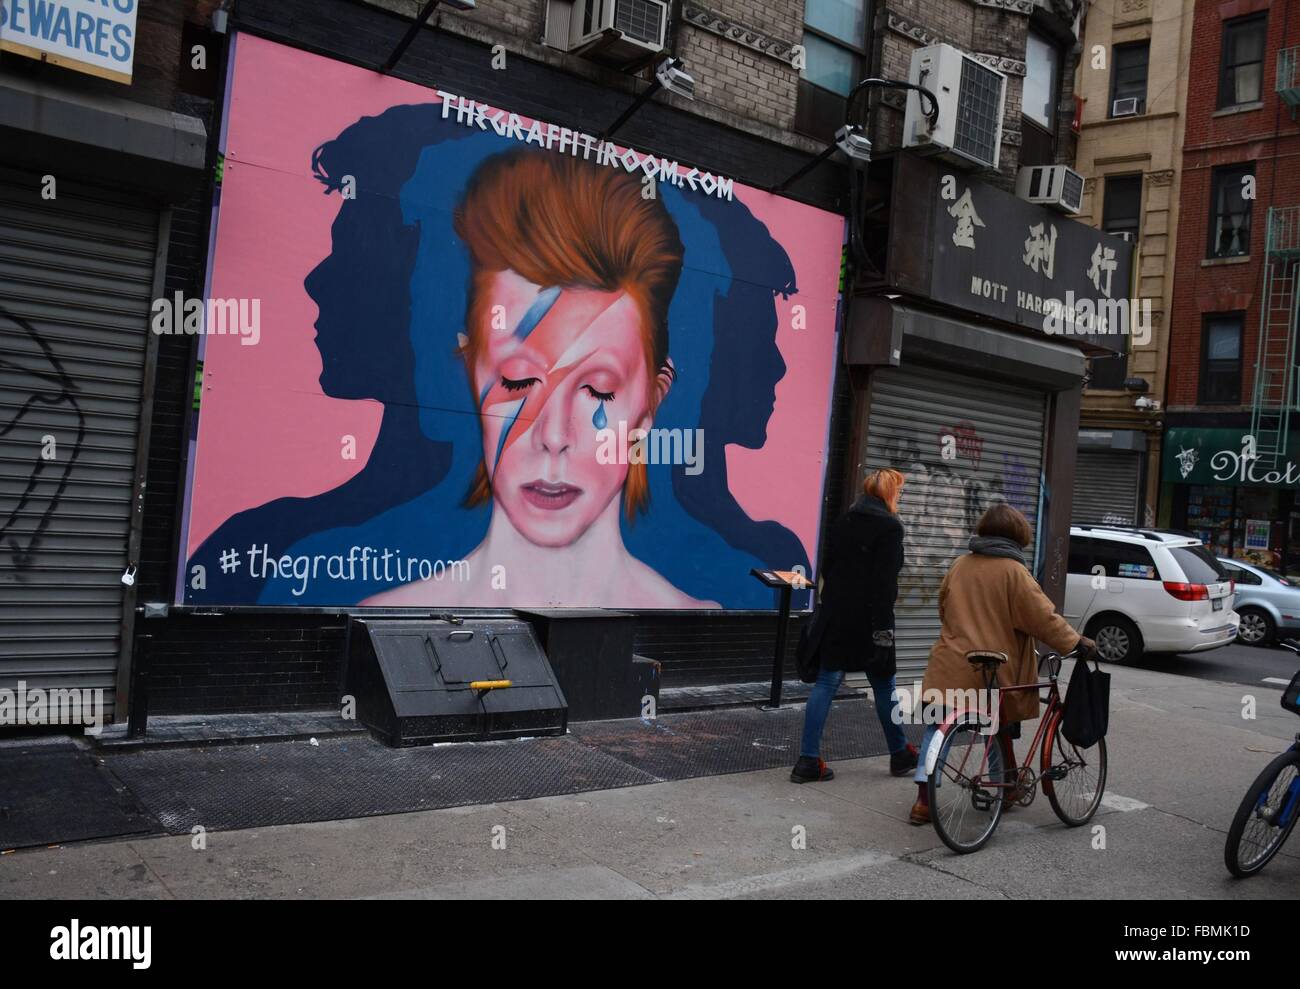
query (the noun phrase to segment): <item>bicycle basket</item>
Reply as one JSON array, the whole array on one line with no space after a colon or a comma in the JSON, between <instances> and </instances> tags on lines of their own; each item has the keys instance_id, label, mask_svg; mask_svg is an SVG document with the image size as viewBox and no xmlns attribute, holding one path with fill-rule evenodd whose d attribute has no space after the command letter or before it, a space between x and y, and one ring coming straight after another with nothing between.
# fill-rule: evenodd
<instances>
[{"instance_id":1,"label":"bicycle basket","mask_svg":"<svg viewBox=\"0 0 1300 989\"><path fill-rule=\"evenodd\" d=\"M1281 702L1283 708L1293 713L1300 715L1300 671L1295 676L1284 693Z\"/></svg>"}]
</instances>

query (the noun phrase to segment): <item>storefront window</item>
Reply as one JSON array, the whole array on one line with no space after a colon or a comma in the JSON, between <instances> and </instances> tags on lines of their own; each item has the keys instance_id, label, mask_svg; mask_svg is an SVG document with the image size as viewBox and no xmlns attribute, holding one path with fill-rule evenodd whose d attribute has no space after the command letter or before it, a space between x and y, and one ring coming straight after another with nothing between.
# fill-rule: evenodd
<instances>
[{"instance_id":1,"label":"storefront window","mask_svg":"<svg viewBox=\"0 0 1300 989\"><path fill-rule=\"evenodd\" d=\"M1289 577L1300 577L1300 506L1293 503L1287 511L1287 523L1288 531L1287 535L1284 572Z\"/></svg>"},{"instance_id":2,"label":"storefront window","mask_svg":"<svg viewBox=\"0 0 1300 989\"><path fill-rule=\"evenodd\" d=\"M1191 486L1188 490L1186 524L1187 529L1197 536L1217 556L1231 556L1231 546L1233 507L1233 490L1229 487L1207 486Z\"/></svg>"},{"instance_id":3,"label":"storefront window","mask_svg":"<svg viewBox=\"0 0 1300 989\"><path fill-rule=\"evenodd\" d=\"M1282 566L1282 552L1283 526L1278 508L1278 490L1242 488L1238 490L1233 529L1233 557L1259 566L1278 569Z\"/></svg>"},{"instance_id":4,"label":"storefront window","mask_svg":"<svg viewBox=\"0 0 1300 989\"><path fill-rule=\"evenodd\" d=\"M1187 487L1185 529L1200 538L1215 556L1242 560L1256 566L1291 574L1300 573L1300 510L1293 508L1294 493L1288 490L1242 487L1192 486Z\"/></svg>"}]
</instances>

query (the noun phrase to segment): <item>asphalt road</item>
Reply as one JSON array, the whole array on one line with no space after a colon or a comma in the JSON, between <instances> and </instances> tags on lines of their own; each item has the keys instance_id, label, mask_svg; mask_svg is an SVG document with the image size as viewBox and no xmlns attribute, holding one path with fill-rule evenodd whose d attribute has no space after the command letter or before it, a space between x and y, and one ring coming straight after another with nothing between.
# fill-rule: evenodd
<instances>
[{"instance_id":1,"label":"asphalt road","mask_svg":"<svg viewBox=\"0 0 1300 989\"><path fill-rule=\"evenodd\" d=\"M1147 655L1141 661L1130 665L1143 669L1209 680L1255 686L1282 691L1300 667L1300 657L1286 649L1278 647L1251 647L1235 643L1221 648L1198 653Z\"/></svg>"}]
</instances>

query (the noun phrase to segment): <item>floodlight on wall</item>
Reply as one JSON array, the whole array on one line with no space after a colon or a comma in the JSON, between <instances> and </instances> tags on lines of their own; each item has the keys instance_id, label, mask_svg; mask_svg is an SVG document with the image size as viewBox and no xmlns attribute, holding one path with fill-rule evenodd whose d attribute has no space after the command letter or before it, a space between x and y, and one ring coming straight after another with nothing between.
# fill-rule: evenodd
<instances>
[{"instance_id":1,"label":"floodlight on wall","mask_svg":"<svg viewBox=\"0 0 1300 989\"><path fill-rule=\"evenodd\" d=\"M464 12L476 9L476 0L428 0L413 21L397 46L390 55L379 71L386 74L392 70L440 3L444 3L451 9Z\"/></svg>"},{"instance_id":2,"label":"floodlight on wall","mask_svg":"<svg viewBox=\"0 0 1300 989\"><path fill-rule=\"evenodd\" d=\"M660 89L665 89L671 93L694 100L695 80L685 70L683 61L674 57L664 59L656 66L654 78L649 85L632 103L600 136L601 141L607 140L624 124Z\"/></svg>"},{"instance_id":3,"label":"floodlight on wall","mask_svg":"<svg viewBox=\"0 0 1300 989\"><path fill-rule=\"evenodd\" d=\"M231 0L225 0L212 12L211 19L211 25L214 33L222 35L226 34L228 30L229 18L229 9L231 5Z\"/></svg>"},{"instance_id":4,"label":"floodlight on wall","mask_svg":"<svg viewBox=\"0 0 1300 989\"><path fill-rule=\"evenodd\" d=\"M693 100L695 96L695 80L685 70L680 60L670 57L660 62L655 71L655 78L661 87L676 95Z\"/></svg>"},{"instance_id":5,"label":"floodlight on wall","mask_svg":"<svg viewBox=\"0 0 1300 989\"><path fill-rule=\"evenodd\" d=\"M835 141L782 182L772 188L772 192L782 192L836 152L841 151L852 165L860 167L870 162L872 145L865 127L851 122L852 110L855 98L865 89L874 87L885 88L912 89L919 92L924 100L928 100L930 107L926 115L932 122L937 120L939 109L938 102L933 93L924 87L903 81L868 78L858 82L847 97L845 109L845 124L835 132Z\"/></svg>"},{"instance_id":6,"label":"floodlight on wall","mask_svg":"<svg viewBox=\"0 0 1300 989\"><path fill-rule=\"evenodd\" d=\"M852 162L863 164L870 163L872 144L866 133L859 127L855 125L845 125L836 132L835 146L840 151Z\"/></svg>"}]
</instances>

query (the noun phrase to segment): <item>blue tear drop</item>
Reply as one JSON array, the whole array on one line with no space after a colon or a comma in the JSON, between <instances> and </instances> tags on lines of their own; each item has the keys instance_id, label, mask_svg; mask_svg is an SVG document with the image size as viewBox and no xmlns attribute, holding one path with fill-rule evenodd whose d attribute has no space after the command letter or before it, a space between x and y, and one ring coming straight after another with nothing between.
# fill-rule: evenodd
<instances>
[{"instance_id":1,"label":"blue tear drop","mask_svg":"<svg viewBox=\"0 0 1300 989\"><path fill-rule=\"evenodd\" d=\"M592 418L592 424L598 431L607 427L607 417L605 411L605 407L604 400L600 400L598 407Z\"/></svg>"}]
</instances>

